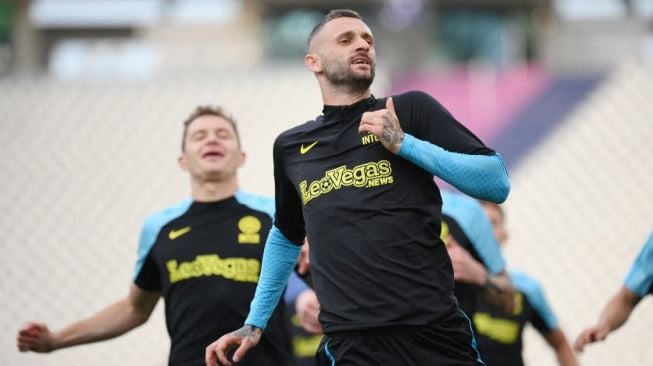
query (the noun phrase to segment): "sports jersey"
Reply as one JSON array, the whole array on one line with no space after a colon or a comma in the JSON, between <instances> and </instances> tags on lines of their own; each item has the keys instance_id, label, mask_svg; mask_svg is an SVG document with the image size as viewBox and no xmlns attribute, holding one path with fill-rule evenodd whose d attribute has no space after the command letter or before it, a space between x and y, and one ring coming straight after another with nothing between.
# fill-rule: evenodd
<instances>
[{"instance_id":1,"label":"sports jersey","mask_svg":"<svg viewBox=\"0 0 653 366\"><path fill-rule=\"evenodd\" d=\"M139 255L134 274L134 283L143 290L160 292L165 301L166 324L171 340L169 365L204 365L204 349L219 336L241 327L249 308L258 280L264 244L272 223L273 200L238 192L236 196L215 202L196 202L187 200L149 217L143 228L139 246ZM283 315L283 308L281 303L275 311L270 321L273 326L264 334L258 347L248 353L240 365L284 365L288 363L287 344Z\"/></svg>"},{"instance_id":2,"label":"sports jersey","mask_svg":"<svg viewBox=\"0 0 653 366\"><path fill-rule=\"evenodd\" d=\"M442 215L448 217L450 221L455 221L457 231L451 231L455 238L463 241L468 244L462 246L470 252L484 265L491 274L497 274L503 271L506 266L506 262L502 255L499 242L496 240L492 225L483 208L477 200L465 195L454 193L444 190L441 194L443 203L442 208Z\"/></svg>"},{"instance_id":3,"label":"sports jersey","mask_svg":"<svg viewBox=\"0 0 653 366\"><path fill-rule=\"evenodd\" d=\"M310 288L304 280L298 276L292 276L288 281L288 288L284 294L284 301L286 304L286 321L289 326L289 332L291 339L292 352L295 366L315 366L315 354L322 338L322 333L311 333L303 329L300 319L296 312L295 303L299 295L304 291Z\"/></svg>"},{"instance_id":4,"label":"sports jersey","mask_svg":"<svg viewBox=\"0 0 653 366\"><path fill-rule=\"evenodd\" d=\"M325 106L322 116L284 132L275 140L274 151L276 194L276 212L275 225L288 241L300 245L305 235L309 238L312 280L321 305L320 320L326 333L396 326L425 326L457 311L453 290L453 279L451 263L440 237L440 191L433 181L432 174L413 163L387 150L373 134L360 135L358 131L361 115L366 112L385 108L386 99L371 97L347 106ZM496 154L456 120L434 99L422 92L410 92L392 97L396 112L404 132L448 151L471 155L491 155Z\"/></svg>"},{"instance_id":5,"label":"sports jersey","mask_svg":"<svg viewBox=\"0 0 653 366\"><path fill-rule=\"evenodd\" d=\"M646 242L643 246L624 281L625 286L636 295L643 297L648 294L653 294L653 233L652 231Z\"/></svg>"},{"instance_id":6,"label":"sports jersey","mask_svg":"<svg viewBox=\"0 0 653 366\"><path fill-rule=\"evenodd\" d=\"M522 334L527 323L531 323L541 334L545 335L558 328L557 319L548 304L541 287L537 281L525 273L516 271L510 271L509 276L515 288L515 305L512 313L507 313L486 301L480 296L476 311L472 317L477 337L478 348L487 366L523 366L522 351Z\"/></svg>"},{"instance_id":7,"label":"sports jersey","mask_svg":"<svg viewBox=\"0 0 653 366\"><path fill-rule=\"evenodd\" d=\"M506 265L498 243L495 238L492 225L479 202L472 198L459 194L443 191L442 196L443 201L442 212L442 231L452 235L459 245L467 251L477 261L483 265L489 274L497 274L503 271ZM475 313L478 297L482 295L482 291L478 285L457 281L454 292L460 307L465 313L471 316Z\"/></svg>"}]
</instances>

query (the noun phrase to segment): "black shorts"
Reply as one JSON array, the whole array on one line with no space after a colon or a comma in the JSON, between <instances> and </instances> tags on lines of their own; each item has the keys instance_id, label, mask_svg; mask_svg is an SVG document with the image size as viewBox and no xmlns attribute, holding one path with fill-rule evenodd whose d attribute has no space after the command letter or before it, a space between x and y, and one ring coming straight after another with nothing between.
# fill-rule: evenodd
<instances>
[{"instance_id":1,"label":"black shorts","mask_svg":"<svg viewBox=\"0 0 653 366\"><path fill-rule=\"evenodd\" d=\"M355 332L343 332L335 334L325 335L316 354L316 366L441 366L475 366L484 365L476 348L476 342L469 319L462 311L457 311L450 316L441 319L438 323L421 327L397 327Z\"/></svg>"}]
</instances>

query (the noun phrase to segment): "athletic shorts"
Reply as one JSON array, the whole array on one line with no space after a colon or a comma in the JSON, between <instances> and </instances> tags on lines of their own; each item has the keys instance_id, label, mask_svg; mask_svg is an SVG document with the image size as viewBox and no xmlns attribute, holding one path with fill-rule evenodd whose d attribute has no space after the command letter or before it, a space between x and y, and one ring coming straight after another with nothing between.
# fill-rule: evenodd
<instances>
[{"instance_id":1,"label":"athletic shorts","mask_svg":"<svg viewBox=\"0 0 653 366\"><path fill-rule=\"evenodd\" d=\"M462 311L458 311L434 324L421 327L396 327L362 331L342 332L325 335L316 354L316 366L434 366L477 366L484 365L476 348L476 343L469 319Z\"/></svg>"}]
</instances>

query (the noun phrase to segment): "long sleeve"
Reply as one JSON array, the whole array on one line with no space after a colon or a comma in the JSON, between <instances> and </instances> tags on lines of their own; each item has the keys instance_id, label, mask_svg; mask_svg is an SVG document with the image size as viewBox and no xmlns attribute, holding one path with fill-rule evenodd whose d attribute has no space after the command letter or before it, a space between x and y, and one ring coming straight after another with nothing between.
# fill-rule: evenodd
<instances>
[{"instance_id":1,"label":"long sleeve","mask_svg":"<svg viewBox=\"0 0 653 366\"><path fill-rule=\"evenodd\" d=\"M265 328L270 317L280 298L299 255L300 247L294 244L284 237L277 228L273 226L268 237L264 251L261 271L255 295L250 306L250 312L244 324L252 325L261 328Z\"/></svg>"},{"instance_id":2,"label":"long sleeve","mask_svg":"<svg viewBox=\"0 0 653 366\"><path fill-rule=\"evenodd\" d=\"M476 155L451 152L429 142L418 139L405 132L404 140L398 155L410 161L436 176L451 184L462 192L476 198L498 203L505 201L510 190L510 182L503 160L499 154L487 155Z\"/></svg>"}]
</instances>

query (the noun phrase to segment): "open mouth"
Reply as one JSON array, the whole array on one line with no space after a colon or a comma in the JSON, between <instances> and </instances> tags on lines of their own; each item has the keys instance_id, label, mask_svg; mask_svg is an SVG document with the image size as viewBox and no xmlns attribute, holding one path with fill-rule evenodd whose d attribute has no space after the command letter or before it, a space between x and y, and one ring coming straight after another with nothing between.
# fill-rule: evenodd
<instances>
[{"instance_id":1,"label":"open mouth","mask_svg":"<svg viewBox=\"0 0 653 366\"><path fill-rule=\"evenodd\" d=\"M359 65L369 65L371 64L371 60L367 57L365 56L359 55L352 58L352 64Z\"/></svg>"},{"instance_id":2,"label":"open mouth","mask_svg":"<svg viewBox=\"0 0 653 366\"><path fill-rule=\"evenodd\" d=\"M220 152L216 151L209 151L202 154L202 158L220 158L224 156L225 155Z\"/></svg>"}]
</instances>

